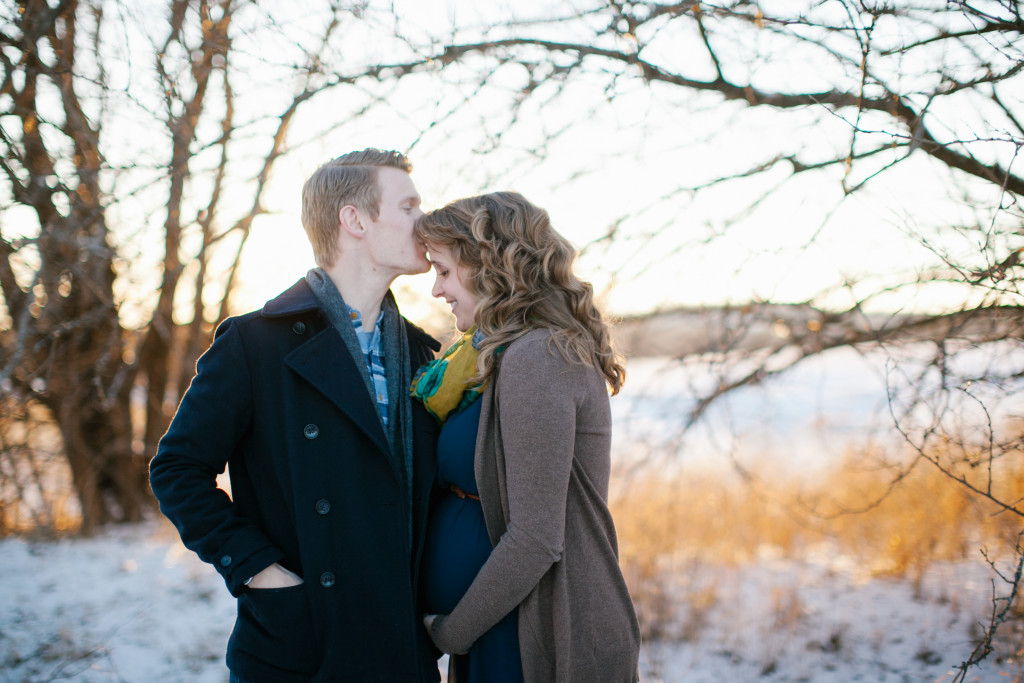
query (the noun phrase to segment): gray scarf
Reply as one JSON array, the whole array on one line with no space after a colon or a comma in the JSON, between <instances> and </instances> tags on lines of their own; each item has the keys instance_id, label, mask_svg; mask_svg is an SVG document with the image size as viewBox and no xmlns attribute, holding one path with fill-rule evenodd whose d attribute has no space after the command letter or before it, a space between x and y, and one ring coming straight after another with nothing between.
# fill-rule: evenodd
<instances>
[{"instance_id":1,"label":"gray scarf","mask_svg":"<svg viewBox=\"0 0 1024 683\"><path fill-rule=\"evenodd\" d=\"M385 430L392 454L399 454L402 466L409 513L408 526L408 540L410 551L412 544L412 452L412 400L408 388L411 383L412 373L407 330L392 294L389 290L380 305L384 314L381 328L385 372L389 397L388 424ZM368 398L376 404L375 391L347 306L334 283L320 267L307 272L306 279L332 326L338 331L350 353L364 381ZM380 416L375 406L374 413Z\"/></svg>"}]
</instances>

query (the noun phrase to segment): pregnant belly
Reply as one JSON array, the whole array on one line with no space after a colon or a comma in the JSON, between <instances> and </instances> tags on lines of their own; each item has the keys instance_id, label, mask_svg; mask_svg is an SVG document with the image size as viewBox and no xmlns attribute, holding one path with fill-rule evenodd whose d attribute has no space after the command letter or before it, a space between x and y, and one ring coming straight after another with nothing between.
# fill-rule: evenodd
<instances>
[{"instance_id":1,"label":"pregnant belly","mask_svg":"<svg viewBox=\"0 0 1024 683\"><path fill-rule=\"evenodd\" d=\"M453 494L447 494L432 507L421 568L421 583L425 606L430 613L446 614L451 612L462 597L491 552L491 548L479 501L459 498Z\"/></svg>"}]
</instances>

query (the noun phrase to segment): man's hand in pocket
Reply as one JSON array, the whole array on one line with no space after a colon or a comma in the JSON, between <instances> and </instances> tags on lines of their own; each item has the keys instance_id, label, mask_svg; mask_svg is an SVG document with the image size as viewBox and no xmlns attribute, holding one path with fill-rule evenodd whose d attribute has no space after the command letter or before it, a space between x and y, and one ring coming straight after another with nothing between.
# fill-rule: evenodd
<instances>
[{"instance_id":1,"label":"man's hand in pocket","mask_svg":"<svg viewBox=\"0 0 1024 683\"><path fill-rule=\"evenodd\" d=\"M250 589L265 589L284 588L299 585L303 583L302 578L275 562L252 577L252 579L247 584Z\"/></svg>"}]
</instances>

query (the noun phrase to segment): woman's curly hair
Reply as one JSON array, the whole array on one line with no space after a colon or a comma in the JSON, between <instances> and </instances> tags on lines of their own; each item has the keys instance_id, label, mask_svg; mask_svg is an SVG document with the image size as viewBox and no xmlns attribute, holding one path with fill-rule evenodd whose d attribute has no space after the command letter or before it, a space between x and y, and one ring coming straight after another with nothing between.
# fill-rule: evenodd
<instances>
[{"instance_id":1,"label":"woman's curly hair","mask_svg":"<svg viewBox=\"0 0 1024 683\"><path fill-rule=\"evenodd\" d=\"M546 328L553 331L552 338L562 356L569 361L594 365L604 376L613 393L617 393L626 378L622 357L612 349L609 328L593 301L593 287L574 275L575 248L552 227L547 213L516 192L496 192L457 200L418 219L415 232L426 244L446 248L462 271L465 284L478 300L475 312L475 323L485 336L479 355L477 381L486 382L494 372L498 351L533 329Z\"/></svg>"}]
</instances>

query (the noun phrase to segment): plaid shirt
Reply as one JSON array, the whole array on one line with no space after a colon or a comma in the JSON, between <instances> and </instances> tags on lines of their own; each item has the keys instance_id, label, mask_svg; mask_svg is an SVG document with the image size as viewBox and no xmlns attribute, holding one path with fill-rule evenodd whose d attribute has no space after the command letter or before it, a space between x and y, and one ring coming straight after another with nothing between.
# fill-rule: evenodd
<instances>
[{"instance_id":1,"label":"plaid shirt","mask_svg":"<svg viewBox=\"0 0 1024 683\"><path fill-rule=\"evenodd\" d=\"M381 312L372 331L368 332L364 329L359 311L348 307L350 317L374 387L378 411L384 427L388 426L388 411L389 401L386 376L384 366L384 354L381 327L384 314Z\"/></svg>"}]
</instances>

